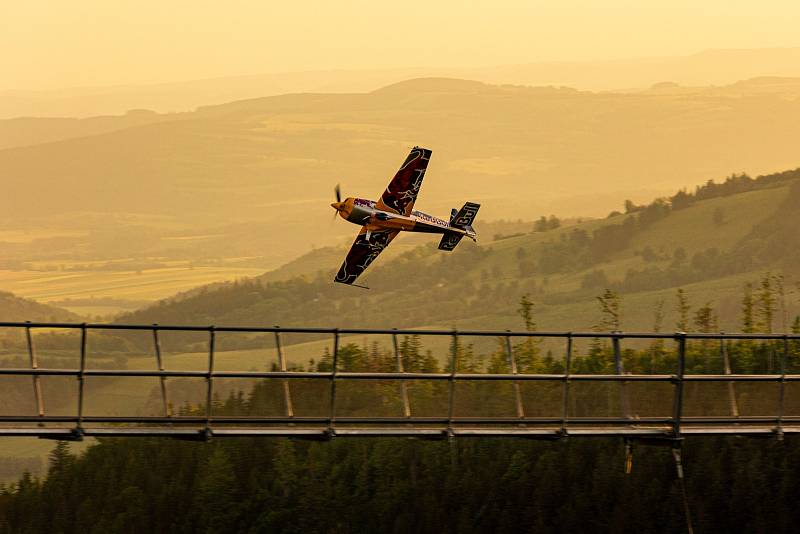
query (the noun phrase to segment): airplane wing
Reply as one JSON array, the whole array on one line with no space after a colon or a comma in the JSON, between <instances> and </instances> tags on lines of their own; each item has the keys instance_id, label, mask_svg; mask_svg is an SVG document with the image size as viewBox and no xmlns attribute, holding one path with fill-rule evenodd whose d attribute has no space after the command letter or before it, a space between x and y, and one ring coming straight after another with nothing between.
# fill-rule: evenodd
<instances>
[{"instance_id":1,"label":"airplane wing","mask_svg":"<svg viewBox=\"0 0 800 534\"><path fill-rule=\"evenodd\" d=\"M335 282L346 284L353 284L358 277L374 260L399 232L396 230L382 230L370 232L368 237L366 226L364 226L359 233L349 251L335 278Z\"/></svg>"},{"instance_id":2,"label":"airplane wing","mask_svg":"<svg viewBox=\"0 0 800 534\"><path fill-rule=\"evenodd\" d=\"M385 211L395 212L399 214L408 216L411 212L420 189L431 154L431 150L419 147L413 147L405 161L392 180L376 205L377 209Z\"/></svg>"}]
</instances>

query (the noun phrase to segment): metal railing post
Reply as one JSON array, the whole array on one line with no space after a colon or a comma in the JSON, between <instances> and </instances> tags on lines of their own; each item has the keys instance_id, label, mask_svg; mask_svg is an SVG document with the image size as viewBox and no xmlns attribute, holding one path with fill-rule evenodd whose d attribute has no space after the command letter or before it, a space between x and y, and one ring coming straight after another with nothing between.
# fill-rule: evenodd
<instances>
[{"instance_id":1,"label":"metal railing post","mask_svg":"<svg viewBox=\"0 0 800 534\"><path fill-rule=\"evenodd\" d=\"M400 392L403 405L403 411L404 417L409 418L411 417L411 412L407 389L407 381L400 379ZM396 369L398 373L404 374L405 372L403 363L398 344L397 334L393 332L392 337L393 346L396 363Z\"/></svg>"},{"instance_id":2,"label":"metal railing post","mask_svg":"<svg viewBox=\"0 0 800 534\"><path fill-rule=\"evenodd\" d=\"M738 403L736 398L735 385L734 381L728 381L727 386L731 415L738 418L739 414ZM732 372L729 355L727 348L727 341L721 337L720 342L720 351L723 362L724 375L731 375ZM720 335L724 335L723 331Z\"/></svg>"},{"instance_id":3,"label":"metal railing post","mask_svg":"<svg viewBox=\"0 0 800 534\"><path fill-rule=\"evenodd\" d=\"M78 378L78 396L77 419L77 426L75 430L77 437L81 437L83 430L83 421L84 399L85 381L86 353L87 331L86 323L82 323L81 328L80 353L80 358Z\"/></svg>"},{"instance_id":4,"label":"metal railing post","mask_svg":"<svg viewBox=\"0 0 800 534\"><path fill-rule=\"evenodd\" d=\"M43 417L45 414L43 397L40 376L38 375L33 375L33 384L37 413L39 417ZM34 348L30 326L26 326L25 329L27 345L30 366L32 370L38 369L38 359Z\"/></svg>"},{"instance_id":5,"label":"metal railing post","mask_svg":"<svg viewBox=\"0 0 800 534\"><path fill-rule=\"evenodd\" d=\"M676 332L675 337L678 344L678 351L677 368L675 378L675 385L672 420L673 426L673 437L677 439L681 437L681 423L683 399L684 374L685 370L686 344L686 332Z\"/></svg>"},{"instance_id":6,"label":"metal railing post","mask_svg":"<svg viewBox=\"0 0 800 534\"><path fill-rule=\"evenodd\" d=\"M620 338L621 332L615 331L611 333L613 334L612 341L615 363L615 373L620 376L624 374L624 368L621 351ZM625 418L631 418L631 413L627 389L627 383L624 381L620 381L620 399L622 412Z\"/></svg>"},{"instance_id":7,"label":"metal railing post","mask_svg":"<svg viewBox=\"0 0 800 534\"><path fill-rule=\"evenodd\" d=\"M783 439L783 421L785 404L785 388L786 378L787 360L789 351L788 336L784 335L783 340L783 353L781 359L781 376L779 386L779 402L777 420L777 427L776 432L779 439Z\"/></svg>"},{"instance_id":8,"label":"metal railing post","mask_svg":"<svg viewBox=\"0 0 800 534\"><path fill-rule=\"evenodd\" d=\"M290 388L288 380L283 379L282 384L285 407L285 412L287 417L292 418L294 417L294 412ZM280 331L275 330L275 341L279 364L280 371L287 372L287 365L285 356L282 347ZM277 324L274 328L280 328Z\"/></svg>"},{"instance_id":9,"label":"metal railing post","mask_svg":"<svg viewBox=\"0 0 800 534\"><path fill-rule=\"evenodd\" d=\"M525 417L524 408L522 400L519 382L516 380L512 382L515 396L516 412L517 418L522 419ZM506 335L505 338L505 344L508 361L511 372L514 376L518 374L518 370L512 347L511 345L510 336Z\"/></svg>"},{"instance_id":10,"label":"metal railing post","mask_svg":"<svg viewBox=\"0 0 800 534\"><path fill-rule=\"evenodd\" d=\"M329 436L333 437L335 433L336 397L336 379L338 372L339 335L338 329L334 329L334 341L332 361L332 368L330 376L330 393L329 406L328 429Z\"/></svg>"},{"instance_id":11,"label":"metal railing post","mask_svg":"<svg viewBox=\"0 0 800 534\"><path fill-rule=\"evenodd\" d=\"M206 439L209 439L212 435L211 423L212 413L213 381L215 350L215 327L213 326L208 327L209 335L208 367L206 377L207 383L205 419L205 427L204 431Z\"/></svg>"},{"instance_id":12,"label":"metal railing post","mask_svg":"<svg viewBox=\"0 0 800 534\"><path fill-rule=\"evenodd\" d=\"M159 371L163 372L165 369L163 361L158 331L158 325L153 323L153 335L154 347L157 365ZM160 378L160 388L164 413L166 417L171 417L172 413L167 399L166 378L163 374Z\"/></svg>"},{"instance_id":13,"label":"metal railing post","mask_svg":"<svg viewBox=\"0 0 800 534\"><path fill-rule=\"evenodd\" d=\"M454 436L452 424L454 412L455 388L455 377L457 372L458 354L459 350L458 339L458 332L454 329L452 332L453 347L450 365L450 375L448 380L449 386L447 425L447 431L449 438Z\"/></svg>"},{"instance_id":14,"label":"metal railing post","mask_svg":"<svg viewBox=\"0 0 800 534\"><path fill-rule=\"evenodd\" d=\"M573 340L572 333L567 333L567 344L565 356L565 365L564 374L562 380L562 410L561 433L562 436L566 436L568 432L567 424L569 416L568 407L569 399L570 371Z\"/></svg>"}]
</instances>

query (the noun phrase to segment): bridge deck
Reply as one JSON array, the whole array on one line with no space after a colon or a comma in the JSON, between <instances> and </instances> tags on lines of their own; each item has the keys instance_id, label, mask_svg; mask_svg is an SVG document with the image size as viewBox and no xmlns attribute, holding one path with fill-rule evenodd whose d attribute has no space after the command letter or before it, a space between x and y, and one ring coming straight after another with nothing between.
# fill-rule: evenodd
<instances>
[{"instance_id":1,"label":"bridge deck","mask_svg":"<svg viewBox=\"0 0 800 534\"><path fill-rule=\"evenodd\" d=\"M85 426L79 427L39 427L21 426L0 428L0 437L36 437L45 439L74 440L86 437L100 438L107 437L163 437L204 440L214 438L274 437L321 440L342 437L403 437L425 439L470 438L468 437L491 438L562 439L569 437L622 437L626 438L671 440L676 439L671 425L649 426L606 426L574 427L565 432L558 426L531 426L511 428L496 428L460 426L449 428L437 428L413 426L395 427L362 426L336 427L337 428L293 426L253 427L233 427L223 428L143 426L118 427ZM800 433L800 425L757 425L749 424L711 425L703 424L682 428L681 437L704 435L723 435L764 436Z\"/></svg>"}]
</instances>

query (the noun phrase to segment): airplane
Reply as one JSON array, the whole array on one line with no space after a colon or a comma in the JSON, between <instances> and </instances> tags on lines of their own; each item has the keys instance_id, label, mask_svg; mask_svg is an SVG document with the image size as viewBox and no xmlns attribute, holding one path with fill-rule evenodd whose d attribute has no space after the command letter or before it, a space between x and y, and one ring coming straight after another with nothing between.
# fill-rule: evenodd
<instances>
[{"instance_id":1,"label":"airplane","mask_svg":"<svg viewBox=\"0 0 800 534\"><path fill-rule=\"evenodd\" d=\"M344 220L362 226L334 280L335 282L365 288L353 283L401 231L443 234L438 249L451 252L465 236L476 242L476 231L471 227L481 204L466 202L460 210L452 209L448 221L413 209L432 151L418 146L413 148L378 201L351 197L342 200L339 184L335 189L336 202L330 204Z\"/></svg>"}]
</instances>

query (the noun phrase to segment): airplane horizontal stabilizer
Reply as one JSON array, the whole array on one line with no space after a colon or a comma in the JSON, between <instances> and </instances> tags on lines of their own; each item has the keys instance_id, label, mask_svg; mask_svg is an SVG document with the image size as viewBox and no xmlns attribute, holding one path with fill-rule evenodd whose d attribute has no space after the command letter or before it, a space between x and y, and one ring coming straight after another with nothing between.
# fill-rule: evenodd
<instances>
[{"instance_id":1,"label":"airplane horizontal stabilizer","mask_svg":"<svg viewBox=\"0 0 800 534\"><path fill-rule=\"evenodd\" d=\"M443 236L439 244L438 248L439 250L452 251L458 244L462 238L464 234L455 232L446 232Z\"/></svg>"}]
</instances>

